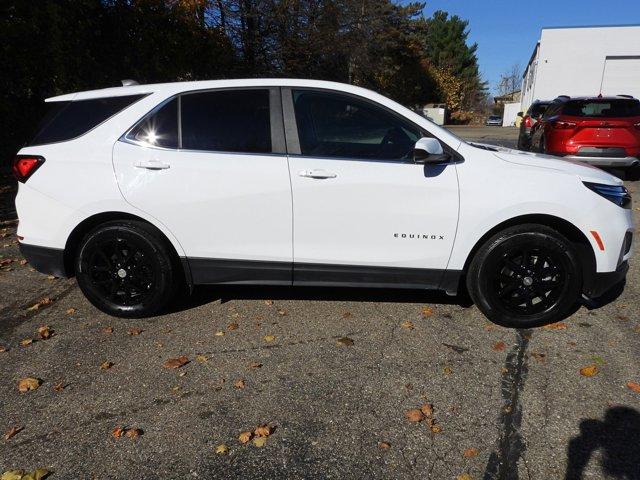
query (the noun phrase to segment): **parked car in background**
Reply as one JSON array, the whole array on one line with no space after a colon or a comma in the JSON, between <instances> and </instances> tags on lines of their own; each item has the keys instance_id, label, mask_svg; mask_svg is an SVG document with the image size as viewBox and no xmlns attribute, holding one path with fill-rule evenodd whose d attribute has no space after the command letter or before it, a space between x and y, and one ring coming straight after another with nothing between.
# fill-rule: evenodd
<instances>
[{"instance_id":1,"label":"parked car in background","mask_svg":"<svg viewBox=\"0 0 640 480\"><path fill-rule=\"evenodd\" d=\"M490 115L485 122L486 127L487 126L502 126L502 117L500 116L494 115Z\"/></svg>"},{"instance_id":2,"label":"parked car in background","mask_svg":"<svg viewBox=\"0 0 640 480\"><path fill-rule=\"evenodd\" d=\"M16 158L12 167L20 185L15 204L20 218L17 235L23 255L36 270L56 276L76 276L82 293L98 308L110 314L125 317L149 316L163 311L181 284L284 285L440 289L452 294L466 288L482 312L495 322L512 327L528 327L556 321L570 313L583 294L595 298L625 278L630 257L633 227L630 196L620 180L600 170L554 158L469 143L380 94L351 85L312 80L254 79L135 85L70 94L48 99L53 114Z\"/></svg>"},{"instance_id":3,"label":"parked car in background","mask_svg":"<svg viewBox=\"0 0 640 480\"><path fill-rule=\"evenodd\" d=\"M640 163L640 100L626 95L607 97L577 97L561 96L555 99L548 107L532 134L531 142L533 150L567 158L580 160L599 167L636 168Z\"/></svg>"},{"instance_id":4,"label":"parked car in background","mask_svg":"<svg viewBox=\"0 0 640 480\"><path fill-rule=\"evenodd\" d=\"M519 134L517 148L520 150L529 150L531 145L531 134L533 126L538 122L541 117L545 112L551 101L545 101L535 100L529 107L526 113L519 112L517 116L522 118L519 127Z\"/></svg>"}]
</instances>

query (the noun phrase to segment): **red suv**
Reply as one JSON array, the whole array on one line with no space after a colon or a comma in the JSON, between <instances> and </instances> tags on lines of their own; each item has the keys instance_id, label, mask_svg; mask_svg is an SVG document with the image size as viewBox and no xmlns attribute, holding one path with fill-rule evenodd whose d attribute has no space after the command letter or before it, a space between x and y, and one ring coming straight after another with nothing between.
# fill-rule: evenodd
<instances>
[{"instance_id":1,"label":"red suv","mask_svg":"<svg viewBox=\"0 0 640 480\"><path fill-rule=\"evenodd\" d=\"M534 127L531 137L531 150L583 161L600 167L634 167L640 164L640 101L630 96L619 95L610 97L576 97L560 96L551 103L541 119Z\"/></svg>"}]
</instances>

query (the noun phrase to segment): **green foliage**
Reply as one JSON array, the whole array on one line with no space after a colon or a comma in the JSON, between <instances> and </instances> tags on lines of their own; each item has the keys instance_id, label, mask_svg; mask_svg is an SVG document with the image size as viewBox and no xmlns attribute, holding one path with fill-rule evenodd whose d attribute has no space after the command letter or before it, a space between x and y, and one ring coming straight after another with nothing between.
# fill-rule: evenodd
<instances>
[{"instance_id":1,"label":"green foliage","mask_svg":"<svg viewBox=\"0 0 640 480\"><path fill-rule=\"evenodd\" d=\"M120 79L133 78L143 83L235 77L285 76L322 79L353 83L379 91L407 105L449 100L454 108L469 108L483 88L478 72L475 45L467 46L467 22L439 11L427 20L421 14L424 3L400 5L386 0L3 0L0 8L0 159L8 159L30 135L43 113L43 98L59 94L119 85ZM457 86L455 91L446 86Z\"/></svg>"}]
</instances>

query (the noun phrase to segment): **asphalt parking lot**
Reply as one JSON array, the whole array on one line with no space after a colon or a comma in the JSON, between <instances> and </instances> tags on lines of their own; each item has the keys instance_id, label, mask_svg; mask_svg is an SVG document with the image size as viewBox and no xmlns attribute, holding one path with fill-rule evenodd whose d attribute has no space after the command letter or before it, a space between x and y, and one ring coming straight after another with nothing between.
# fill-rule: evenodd
<instances>
[{"instance_id":1,"label":"asphalt parking lot","mask_svg":"<svg viewBox=\"0 0 640 480\"><path fill-rule=\"evenodd\" d=\"M599 309L580 308L573 316L549 328L516 331L494 326L463 299L430 292L269 288L199 288L192 297L182 299L171 314L143 320L121 320L104 315L85 301L73 279L54 279L37 273L21 260L15 237L14 184L5 178L0 185L0 436L0 470L47 468L52 479L283 478L468 479L640 479L640 272L637 248L624 292ZM454 130L465 138L508 146L515 144L515 129L462 127ZM19 392L19 382L26 378L36 379L34 390ZM628 182L629 189L637 196L640 182Z\"/></svg>"}]
</instances>

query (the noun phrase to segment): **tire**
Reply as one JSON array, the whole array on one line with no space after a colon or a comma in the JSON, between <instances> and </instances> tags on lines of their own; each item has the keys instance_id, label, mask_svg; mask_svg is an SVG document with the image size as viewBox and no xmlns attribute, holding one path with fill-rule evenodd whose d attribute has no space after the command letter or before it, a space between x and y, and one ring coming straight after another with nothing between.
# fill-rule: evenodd
<instances>
[{"instance_id":1,"label":"tire","mask_svg":"<svg viewBox=\"0 0 640 480\"><path fill-rule=\"evenodd\" d=\"M559 321L571 313L581 296L582 288L582 268L575 246L563 236L551 228L536 224L525 224L505 229L488 239L477 252L470 265L466 281L469 293L474 302L488 319L499 325L516 328L529 328Z\"/></svg>"},{"instance_id":2,"label":"tire","mask_svg":"<svg viewBox=\"0 0 640 480\"><path fill-rule=\"evenodd\" d=\"M176 276L178 270L176 260L165 238L151 225L138 221L111 221L96 227L83 238L76 253L75 264L76 277L81 291L92 304L103 312L116 317L133 318L147 317L161 312L173 298L177 287Z\"/></svg>"}]
</instances>

